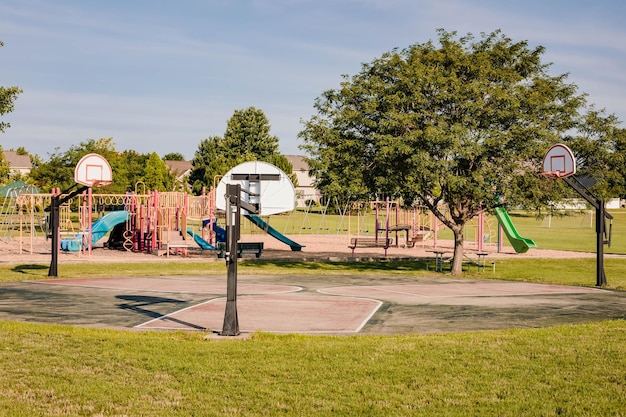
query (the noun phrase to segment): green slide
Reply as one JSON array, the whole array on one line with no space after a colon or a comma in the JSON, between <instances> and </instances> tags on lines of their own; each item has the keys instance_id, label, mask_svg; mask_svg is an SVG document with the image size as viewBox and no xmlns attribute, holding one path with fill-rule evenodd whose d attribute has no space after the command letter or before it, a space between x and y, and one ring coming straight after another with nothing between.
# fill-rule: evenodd
<instances>
[{"instance_id":1,"label":"green slide","mask_svg":"<svg viewBox=\"0 0 626 417\"><path fill-rule=\"evenodd\" d=\"M304 246L299 244L285 236L268 224L258 216L253 214L248 214L244 216L259 228L260 228L273 237L286 244L289 245L292 251L300 251Z\"/></svg>"},{"instance_id":2,"label":"green slide","mask_svg":"<svg viewBox=\"0 0 626 417\"><path fill-rule=\"evenodd\" d=\"M502 207L495 207L495 213L497 218L514 250L518 253L523 253L527 252L529 248L538 246L533 240L526 238L520 236L511 219L506 210Z\"/></svg>"}]
</instances>

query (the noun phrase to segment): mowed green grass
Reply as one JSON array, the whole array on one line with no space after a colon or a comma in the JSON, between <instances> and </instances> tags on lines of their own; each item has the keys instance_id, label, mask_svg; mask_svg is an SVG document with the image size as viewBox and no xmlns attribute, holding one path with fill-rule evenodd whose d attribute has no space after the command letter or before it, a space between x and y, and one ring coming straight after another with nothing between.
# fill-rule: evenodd
<instances>
[{"instance_id":1,"label":"mowed green grass","mask_svg":"<svg viewBox=\"0 0 626 417\"><path fill-rule=\"evenodd\" d=\"M8 322L0 322L0 416L140 416L317 416L321 415L368 416L626 416L626 320L617 320L597 323L534 329L423 335L347 337L255 334L246 339L210 337L201 332L141 332ZM327 275L355 274L369 280L409 282L416 276L436 276L421 260L353 263L254 260L239 262L240 274ZM465 273L467 278L502 279L593 286L595 282L595 258L561 259L526 259L522 257L498 261L495 271ZM59 267L61 277L114 276L148 276L225 274L224 262L171 262L164 263L120 264L64 264ZM536 239L540 246L556 243L577 251L570 240L592 238L591 251L595 250L595 232L581 221L577 227L572 218L563 219L562 229L575 229L568 239L553 220L549 228L529 216L512 217L521 234ZM47 277L47 265L0 265L0 280L38 279ZM606 258L606 270L610 288L626 289L626 259ZM613 248L620 248L618 234L615 222Z\"/></svg>"},{"instance_id":2,"label":"mowed green grass","mask_svg":"<svg viewBox=\"0 0 626 417\"><path fill-rule=\"evenodd\" d=\"M305 275L324 276L357 275L366 278L371 284L384 283L391 279L404 282L410 282L416 277L440 277L449 275L434 272L432 260L428 270L426 259L359 262L340 262L322 261L298 262L264 259L260 259L240 260L238 266L238 274L255 275ZM462 278L481 279L500 279L512 281L533 282L594 287L596 282L596 257L572 258L526 258L520 257L495 260L495 269L489 262L484 271L479 272L474 266L469 272L465 271ZM179 276L226 275L225 262L208 262L200 259L196 261L181 261L129 263L63 263L58 267L59 278L127 276ZM48 278L48 265L34 264L25 264L11 265L0 265L0 282L7 282ZM609 289L626 290L626 258L606 257L604 264Z\"/></svg>"},{"instance_id":3,"label":"mowed green grass","mask_svg":"<svg viewBox=\"0 0 626 417\"><path fill-rule=\"evenodd\" d=\"M13 416L87 415L92 416L327 416L523 416L626 416L626 322L620 321L527 330L514 330L434 335L343 337L255 334L246 340L204 339L201 333L167 333L119 331L0 322L0 415Z\"/></svg>"}]
</instances>

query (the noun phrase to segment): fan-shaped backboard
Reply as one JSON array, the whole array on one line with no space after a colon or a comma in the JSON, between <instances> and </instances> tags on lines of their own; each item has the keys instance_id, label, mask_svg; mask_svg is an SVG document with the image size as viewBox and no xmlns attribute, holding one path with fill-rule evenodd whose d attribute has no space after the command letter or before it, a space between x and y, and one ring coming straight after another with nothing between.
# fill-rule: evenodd
<instances>
[{"instance_id":1,"label":"fan-shaped backboard","mask_svg":"<svg viewBox=\"0 0 626 417\"><path fill-rule=\"evenodd\" d=\"M75 182L89 187L107 185L112 183L112 170L107 160L99 154L92 153L84 156L78 163L75 168Z\"/></svg>"},{"instance_id":2,"label":"fan-shaped backboard","mask_svg":"<svg viewBox=\"0 0 626 417\"><path fill-rule=\"evenodd\" d=\"M259 204L259 215L271 215L293 210L295 206L296 196L295 190L287 174L274 165L260 161L252 161L243 163L231 169L221 180L216 189L216 207L221 210L226 210L226 184L240 184L241 188L259 196L250 195L246 192L242 192L241 199L250 204Z\"/></svg>"},{"instance_id":3,"label":"fan-shaped backboard","mask_svg":"<svg viewBox=\"0 0 626 417\"><path fill-rule=\"evenodd\" d=\"M565 144L555 144L545 154L543 162L543 170L544 174L551 174L560 178L571 176L576 173L576 161L572 152Z\"/></svg>"}]
</instances>

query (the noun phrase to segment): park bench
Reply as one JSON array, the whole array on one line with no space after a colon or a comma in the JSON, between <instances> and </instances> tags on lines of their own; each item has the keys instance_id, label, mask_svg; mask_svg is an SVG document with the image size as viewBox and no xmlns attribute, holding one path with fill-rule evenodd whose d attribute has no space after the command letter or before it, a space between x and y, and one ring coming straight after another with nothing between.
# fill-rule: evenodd
<instances>
[{"instance_id":1,"label":"park bench","mask_svg":"<svg viewBox=\"0 0 626 417\"><path fill-rule=\"evenodd\" d=\"M385 256L387 256L387 249L393 245L393 238L387 238L365 237L356 237L351 239L350 245L347 246L352 250L352 256L354 256L355 248L385 248Z\"/></svg>"},{"instance_id":2,"label":"park bench","mask_svg":"<svg viewBox=\"0 0 626 417\"><path fill-rule=\"evenodd\" d=\"M242 258L243 254L254 254L258 259L261 255L264 247L264 242L237 242L237 257ZM226 251L226 242L219 242L217 245L217 254L218 258L223 258Z\"/></svg>"}]
</instances>

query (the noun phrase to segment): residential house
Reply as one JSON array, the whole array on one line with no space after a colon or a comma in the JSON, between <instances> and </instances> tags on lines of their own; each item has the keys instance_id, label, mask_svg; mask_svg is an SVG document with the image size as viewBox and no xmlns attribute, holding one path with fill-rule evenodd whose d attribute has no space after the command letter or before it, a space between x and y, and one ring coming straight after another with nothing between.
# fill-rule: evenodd
<instances>
[{"instance_id":1,"label":"residential house","mask_svg":"<svg viewBox=\"0 0 626 417\"><path fill-rule=\"evenodd\" d=\"M193 166L191 161L165 160L165 163L169 171L175 174L176 180L179 184L183 185L188 182L188 178L192 170Z\"/></svg>"},{"instance_id":2,"label":"residential house","mask_svg":"<svg viewBox=\"0 0 626 417\"><path fill-rule=\"evenodd\" d=\"M4 158L11 170L11 175L18 174L22 176L29 174L32 168L32 164L29 155L20 155L13 151L4 151Z\"/></svg>"},{"instance_id":3,"label":"residential house","mask_svg":"<svg viewBox=\"0 0 626 417\"><path fill-rule=\"evenodd\" d=\"M298 187L296 187L297 207L306 207L308 199L318 202L320 201L321 195L319 191L314 187L315 178L309 175L309 166L306 160L306 157L302 155L285 155L288 161L292 164L293 172L296 176L298 183Z\"/></svg>"}]
</instances>

